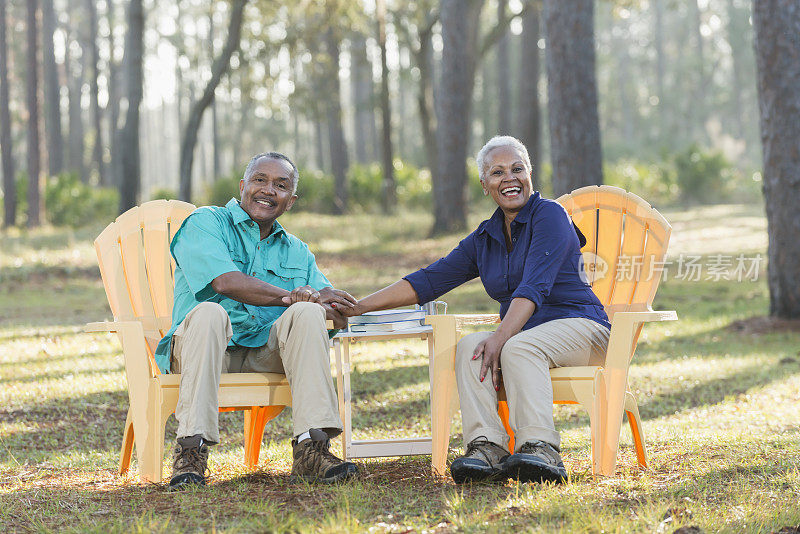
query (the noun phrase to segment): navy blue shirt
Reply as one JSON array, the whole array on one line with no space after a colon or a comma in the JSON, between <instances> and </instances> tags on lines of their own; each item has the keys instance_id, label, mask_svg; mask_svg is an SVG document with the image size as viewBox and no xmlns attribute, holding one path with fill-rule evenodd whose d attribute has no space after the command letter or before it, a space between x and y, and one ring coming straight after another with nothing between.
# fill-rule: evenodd
<instances>
[{"instance_id":1,"label":"navy blue shirt","mask_svg":"<svg viewBox=\"0 0 800 534\"><path fill-rule=\"evenodd\" d=\"M610 323L602 305L590 287L579 275L582 269L580 242L574 226L565 209L555 201L543 198L536 191L511 224L512 251L507 250L503 231L504 215L500 208L457 245L447 256L426 267L404 277L413 286L421 304L433 300L462 284L479 276L488 295L500 304L500 317L504 317L513 298L525 298L536 304L535 311L522 328L526 330L551 320L567 318L588 318L610 328Z\"/></svg>"}]
</instances>

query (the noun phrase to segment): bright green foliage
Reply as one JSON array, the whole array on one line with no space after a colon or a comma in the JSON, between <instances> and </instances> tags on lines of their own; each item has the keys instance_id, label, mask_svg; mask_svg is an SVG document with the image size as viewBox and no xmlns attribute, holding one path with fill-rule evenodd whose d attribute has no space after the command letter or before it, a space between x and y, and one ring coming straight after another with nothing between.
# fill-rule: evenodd
<instances>
[{"instance_id":1,"label":"bright green foliage","mask_svg":"<svg viewBox=\"0 0 800 534\"><path fill-rule=\"evenodd\" d=\"M732 189L731 182L734 176L734 171L732 165L721 152L712 150L703 150L698 144L692 144L690 147L674 156L673 161L676 180L683 200L696 203L704 203L725 200Z\"/></svg>"},{"instance_id":2,"label":"bright green foliage","mask_svg":"<svg viewBox=\"0 0 800 534\"><path fill-rule=\"evenodd\" d=\"M50 179L46 184L44 193L45 203L45 213L48 221L56 226L67 226L74 227L83 226L96 221L111 221L116 217L119 201L119 193L114 189L90 186L81 182L76 173L63 173Z\"/></svg>"}]
</instances>

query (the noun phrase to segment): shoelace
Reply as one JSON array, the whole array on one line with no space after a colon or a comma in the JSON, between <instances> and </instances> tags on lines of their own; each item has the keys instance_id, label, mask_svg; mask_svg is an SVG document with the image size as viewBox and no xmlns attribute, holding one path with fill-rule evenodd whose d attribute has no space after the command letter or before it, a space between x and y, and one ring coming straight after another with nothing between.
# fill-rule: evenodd
<instances>
[{"instance_id":1,"label":"shoelace","mask_svg":"<svg viewBox=\"0 0 800 534\"><path fill-rule=\"evenodd\" d=\"M208 467L203 465L203 459L201 455L199 447L193 447L188 449L182 449L181 453L176 462L176 464L182 460L184 461L183 465L181 469L188 467L192 468L193 471L204 475L208 471Z\"/></svg>"},{"instance_id":2,"label":"shoelace","mask_svg":"<svg viewBox=\"0 0 800 534\"><path fill-rule=\"evenodd\" d=\"M469 456L474 453L480 453L488 464L492 466L493 462L483 449L481 448L490 445L495 445L484 436L480 436L476 438L469 443L465 452L465 456Z\"/></svg>"},{"instance_id":3,"label":"shoelace","mask_svg":"<svg viewBox=\"0 0 800 534\"><path fill-rule=\"evenodd\" d=\"M319 441L308 440L311 441L310 448L314 453L306 456L304 464L305 463L306 468L313 472L318 470L324 459L328 459L334 463L339 463L340 461L329 449L329 440Z\"/></svg>"}]
</instances>

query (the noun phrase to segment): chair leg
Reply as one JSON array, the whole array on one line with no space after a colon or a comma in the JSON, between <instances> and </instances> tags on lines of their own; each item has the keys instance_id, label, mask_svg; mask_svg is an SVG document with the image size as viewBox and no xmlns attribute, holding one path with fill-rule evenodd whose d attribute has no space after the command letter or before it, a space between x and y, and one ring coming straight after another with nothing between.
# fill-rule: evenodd
<instances>
[{"instance_id":1,"label":"chair leg","mask_svg":"<svg viewBox=\"0 0 800 534\"><path fill-rule=\"evenodd\" d=\"M590 417L591 435L592 459L592 475L598 475L603 474L602 469L604 457L604 434L606 426L606 418L608 410L607 395L605 376L602 370L598 370L595 375L593 397L591 403Z\"/></svg>"},{"instance_id":2,"label":"chair leg","mask_svg":"<svg viewBox=\"0 0 800 534\"><path fill-rule=\"evenodd\" d=\"M624 407L626 388L626 377L624 371L616 369L605 369L606 393L607 408L603 416L601 456L600 474L607 476L614 476L616 469L616 465Z\"/></svg>"},{"instance_id":3,"label":"chair leg","mask_svg":"<svg viewBox=\"0 0 800 534\"><path fill-rule=\"evenodd\" d=\"M162 475L164 446L165 424L169 414L164 417L161 401L161 397L157 382L151 382L149 389L148 402L145 411L150 412L137 422L137 414L133 413L137 456L141 481L158 483L162 482Z\"/></svg>"},{"instance_id":4,"label":"chair leg","mask_svg":"<svg viewBox=\"0 0 800 534\"><path fill-rule=\"evenodd\" d=\"M124 426L123 436L120 454L119 475L125 475L129 470L133 452L134 438L134 432L131 411L129 407Z\"/></svg>"},{"instance_id":5,"label":"chair leg","mask_svg":"<svg viewBox=\"0 0 800 534\"><path fill-rule=\"evenodd\" d=\"M625 397L625 409L631 430L638 463L641 467L646 469L648 467L646 445L637 402L634 395L628 390Z\"/></svg>"},{"instance_id":6,"label":"chair leg","mask_svg":"<svg viewBox=\"0 0 800 534\"><path fill-rule=\"evenodd\" d=\"M252 412L249 418L249 431L246 426L245 435L250 437L245 442L245 462L248 467L253 468L257 467L265 427L267 423L281 413L285 406L268 406L264 407L254 407L244 413Z\"/></svg>"}]
</instances>

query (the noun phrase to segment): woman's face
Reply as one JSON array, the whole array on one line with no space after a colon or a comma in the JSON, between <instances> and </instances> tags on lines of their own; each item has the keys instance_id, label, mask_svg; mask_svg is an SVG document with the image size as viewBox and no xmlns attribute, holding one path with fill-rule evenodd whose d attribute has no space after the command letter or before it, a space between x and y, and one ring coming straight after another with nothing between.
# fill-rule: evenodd
<instances>
[{"instance_id":1,"label":"woman's face","mask_svg":"<svg viewBox=\"0 0 800 534\"><path fill-rule=\"evenodd\" d=\"M491 150L486 156L486 171L482 182L484 189L494 200L504 212L515 212L521 210L527 202L532 192L531 172L527 167L522 156L517 149L509 146L503 146Z\"/></svg>"}]
</instances>

